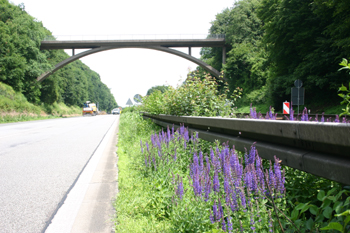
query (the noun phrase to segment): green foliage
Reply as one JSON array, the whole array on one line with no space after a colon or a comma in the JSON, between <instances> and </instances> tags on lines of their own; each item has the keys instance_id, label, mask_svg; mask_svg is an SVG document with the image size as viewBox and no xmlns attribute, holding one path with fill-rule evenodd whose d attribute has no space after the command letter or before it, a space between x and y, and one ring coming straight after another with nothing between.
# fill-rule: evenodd
<instances>
[{"instance_id":1,"label":"green foliage","mask_svg":"<svg viewBox=\"0 0 350 233\"><path fill-rule=\"evenodd\" d=\"M146 95L150 95L157 90L158 90L162 93L166 92L169 88L169 86L163 85L161 86L155 86L151 88L148 90Z\"/></svg>"},{"instance_id":2,"label":"green foliage","mask_svg":"<svg viewBox=\"0 0 350 233\"><path fill-rule=\"evenodd\" d=\"M162 217L164 214L165 197L161 195L167 195L166 190L162 189L162 184L154 182L145 178L141 169L144 165L143 161L139 159L140 157L140 139L145 141L151 135L154 130L159 130L159 128L148 121L144 121L137 112L127 112L123 111L120 118L118 137L118 187L119 191L116 199L115 206L117 213L117 217L115 220L115 227L117 232L170 232L170 223Z\"/></svg>"},{"instance_id":3,"label":"green foliage","mask_svg":"<svg viewBox=\"0 0 350 233\"><path fill-rule=\"evenodd\" d=\"M52 36L50 31L43 27L43 25L27 13L23 4L16 6L10 3L6 0L0 0L0 81L13 87L14 90L23 94L29 102L36 104L42 103L49 104L58 103L62 102L70 106L80 106L86 101L99 102L100 109L109 111L117 105L114 98L109 89L106 85L102 83L98 74L91 70L81 62L77 61L63 68L41 83L36 82L36 78L45 72L50 70L58 63L69 57L63 50L40 51L40 44L43 39L48 36Z\"/></svg>"},{"instance_id":4,"label":"green foliage","mask_svg":"<svg viewBox=\"0 0 350 233\"><path fill-rule=\"evenodd\" d=\"M26 97L22 94L18 92L14 91L12 87L4 83L0 82L0 123L4 123L13 122L35 120L42 119L46 119L61 116L66 116L70 115L81 114L81 107L72 106L68 107L64 103L42 104L38 106L31 103L27 101Z\"/></svg>"},{"instance_id":5,"label":"green foliage","mask_svg":"<svg viewBox=\"0 0 350 233\"><path fill-rule=\"evenodd\" d=\"M222 50L219 48L203 48L201 51L201 58L216 69L223 69L230 89L231 91L238 86L244 90L243 100L236 104L255 103L259 103L259 99L253 99L253 103L246 100L248 94L253 91L259 89L266 84L267 74L265 63L266 63L266 49L262 41L263 32L261 20L257 16L256 12L260 2L256 0L244 0L235 2L234 7L230 9L226 9L221 13L216 15L216 20L212 22L209 34L225 34L226 40L226 63L222 68ZM265 88L263 95L266 102L267 91Z\"/></svg>"},{"instance_id":6,"label":"green foliage","mask_svg":"<svg viewBox=\"0 0 350 233\"><path fill-rule=\"evenodd\" d=\"M343 110L343 113L340 114L340 116L345 115L345 114L350 116L350 82L349 85L349 89L347 89L347 87L343 85L340 87L338 91L344 92L339 94L338 95L343 98L343 101L340 103L342 104L346 104L346 108L341 110ZM349 70L350 68L350 64L347 60L343 58L343 60L339 65L343 66L340 70L346 69ZM350 70L349 73L350 75Z\"/></svg>"},{"instance_id":7,"label":"green foliage","mask_svg":"<svg viewBox=\"0 0 350 233\"><path fill-rule=\"evenodd\" d=\"M141 111L145 111L150 113L153 114L160 114L165 112L165 105L164 94L160 93L162 92L158 90L155 90L152 94L143 98L142 102L142 106L140 107Z\"/></svg>"},{"instance_id":8,"label":"green foliage","mask_svg":"<svg viewBox=\"0 0 350 233\"><path fill-rule=\"evenodd\" d=\"M347 1L327 1L309 0L305 1L297 0L281 0L277 1L271 0L262 0L259 12L259 17L264 23L265 34L264 38L264 42L268 47L269 66L270 74L269 81L270 91L275 104L280 103L289 97L290 93L290 89L293 85L294 80L299 79L303 81L306 95L305 99L307 104L314 102L333 103L337 103L334 95L340 84L346 80L345 74L336 73L336 68L340 59L349 48L342 43L336 43L340 40L350 41L350 33L343 28L341 32L334 26L334 22L341 22L341 27L348 28L349 13L349 8L342 9L342 13L338 15L338 3L344 5L348 5Z\"/></svg>"},{"instance_id":9,"label":"green foliage","mask_svg":"<svg viewBox=\"0 0 350 233\"><path fill-rule=\"evenodd\" d=\"M151 95L144 98L142 103L141 110L147 112L154 114L160 114L196 116L232 116L233 112L232 108L236 99L240 97L241 93L241 89L236 89L231 96L231 101L227 97L229 91L226 83L222 83L223 88L222 93L218 92L219 85L216 81L209 76L206 76L203 80L196 77L189 79L187 79L185 83L176 89L170 87L163 95L159 90L152 93Z\"/></svg>"},{"instance_id":10,"label":"green foliage","mask_svg":"<svg viewBox=\"0 0 350 233\"><path fill-rule=\"evenodd\" d=\"M6 114L4 113L13 112L17 112L30 113L38 115L43 110L39 107L33 104L29 103L23 94L14 91L12 87L8 85L1 82L0 83L0 105L1 113Z\"/></svg>"},{"instance_id":11,"label":"green foliage","mask_svg":"<svg viewBox=\"0 0 350 233\"><path fill-rule=\"evenodd\" d=\"M137 112L138 112L138 110L137 106L128 106L130 107L126 107L122 109L122 113Z\"/></svg>"},{"instance_id":12,"label":"green foliage","mask_svg":"<svg viewBox=\"0 0 350 233\"><path fill-rule=\"evenodd\" d=\"M339 183L322 178L313 175L299 170L288 167L285 167L286 175L286 189L287 207L286 207L288 214L295 225L299 228L301 232L318 232L330 222L336 222L340 224L344 224L344 218L335 216L340 213L340 212L349 208L350 197L349 196L350 192L349 187L343 187ZM285 221L287 228L292 228L291 224ZM293 229L286 232L295 232Z\"/></svg>"},{"instance_id":13,"label":"green foliage","mask_svg":"<svg viewBox=\"0 0 350 233\"><path fill-rule=\"evenodd\" d=\"M346 57L350 51L350 4L348 0L261 0L241 0L236 2L232 8L227 9L216 15L216 19L212 23L209 34L226 34L226 64L222 67L222 48L202 48L201 53L201 58L214 68L224 70L231 91L235 87L243 88L244 94L241 101L237 102L238 107L248 103L259 104L263 101L268 105L274 106L277 110L281 109L283 101L290 99L291 88L296 79L301 79L304 84L306 96L305 100L308 107L320 113L324 110L322 106L334 106L338 103L335 93L341 85L347 83L347 78L344 73L336 72L338 64L342 57Z\"/></svg>"}]
</instances>

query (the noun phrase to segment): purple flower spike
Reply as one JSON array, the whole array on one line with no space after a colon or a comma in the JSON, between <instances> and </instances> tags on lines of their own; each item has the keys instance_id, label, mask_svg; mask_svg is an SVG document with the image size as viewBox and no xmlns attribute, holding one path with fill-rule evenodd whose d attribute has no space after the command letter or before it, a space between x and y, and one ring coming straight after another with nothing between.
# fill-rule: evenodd
<instances>
[{"instance_id":1,"label":"purple flower spike","mask_svg":"<svg viewBox=\"0 0 350 233\"><path fill-rule=\"evenodd\" d=\"M147 141L146 142L146 146L148 154L149 152L149 145Z\"/></svg>"},{"instance_id":2,"label":"purple flower spike","mask_svg":"<svg viewBox=\"0 0 350 233\"><path fill-rule=\"evenodd\" d=\"M231 233L233 230L233 225L231 220L231 216L228 216L227 219L227 229L229 233Z\"/></svg>"},{"instance_id":3,"label":"purple flower spike","mask_svg":"<svg viewBox=\"0 0 350 233\"><path fill-rule=\"evenodd\" d=\"M182 200L183 196L184 190L182 178L182 176L180 179L178 175L178 177L178 183L176 191L177 196Z\"/></svg>"},{"instance_id":4,"label":"purple flower spike","mask_svg":"<svg viewBox=\"0 0 350 233\"><path fill-rule=\"evenodd\" d=\"M339 123L340 122L339 117L339 115L336 115L336 117L334 121L334 122Z\"/></svg>"},{"instance_id":5,"label":"purple flower spike","mask_svg":"<svg viewBox=\"0 0 350 233\"><path fill-rule=\"evenodd\" d=\"M222 224L221 222L222 226L222 230L226 232L226 223L225 218L222 218Z\"/></svg>"},{"instance_id":6,"label":"purple flower spike","mask_svg":"<svg viewBox=\"0 0 350 233\"><path fill-rule=\"evenodd\" d=\"M213 210L213 216L214 222L218 220L219 220L219 216L217 207L216 202L214 199Z\"/></svg>"},{"instance_id":7,"label":"purple flower spike","mask_svg":"<svg viewBox=\"0 0 350 233\"><path fill-rule=\"evenodd\" d=\"M213 185L213 189L215 192L219 192L220 184L219 185L218 173L216 170L214 174Z\"/></svg>"}]
</instances>

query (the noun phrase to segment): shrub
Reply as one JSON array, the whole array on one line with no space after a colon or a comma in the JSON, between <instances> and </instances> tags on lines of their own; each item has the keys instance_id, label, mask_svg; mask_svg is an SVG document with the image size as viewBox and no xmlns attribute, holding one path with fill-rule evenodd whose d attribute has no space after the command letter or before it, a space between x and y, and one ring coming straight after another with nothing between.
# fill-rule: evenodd
<instances>
[{"instance_id":1,"label":"shrub","mask_svg":"<svg viewBox=\"0 0 350 233\"><path fill-rule=\"evenodd\" d=\"M219 83L209 76L207 76L202 80L196 77L189 79L182 85L176 89L170 87L163 95L160 91L156 91L149 96L144 97L142 102L141 111L148 112L154 114L165 114L183 116L181 115L194 116L224 116L228 117L233 115L233 109L235 98L239 98L241 93L240 89L235 90L231 100L227 96L229 91L226 83L222 84L223 90L220 94L219 89Z\"/></svg>"}]
</instances>

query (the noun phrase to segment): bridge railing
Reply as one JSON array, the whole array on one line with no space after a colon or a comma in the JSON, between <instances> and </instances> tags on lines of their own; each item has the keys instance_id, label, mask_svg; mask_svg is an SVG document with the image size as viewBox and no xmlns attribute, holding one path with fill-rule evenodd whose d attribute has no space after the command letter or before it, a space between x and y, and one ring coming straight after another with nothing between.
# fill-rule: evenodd
<instances>
[{"instance_id":1,"label":"bridge railing","mask_svg":"<svg viewBox=\"0 0 350 233\"><path fill-rule=\"evenodd\" d=\"M64 41L73 41L78 40L76 41L89 40L102 40L106 41L111 40L144 40L151 39L149 40L160 39L158 40L165 39L224 39L226 35L222 34L213 35L199 34L127 34L123 35L56 35L48 36L43 40L46 41L53 41L57 40Z\"/></svg>"}]
</instances>

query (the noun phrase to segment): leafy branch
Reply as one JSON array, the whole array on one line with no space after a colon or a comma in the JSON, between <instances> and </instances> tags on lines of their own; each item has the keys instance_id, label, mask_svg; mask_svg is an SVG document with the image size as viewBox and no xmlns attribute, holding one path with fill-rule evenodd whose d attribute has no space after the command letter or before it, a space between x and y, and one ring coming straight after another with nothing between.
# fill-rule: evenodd
<instances>
[{"instance_id":1,"label":"leafy branch","mask_svg":"<svg viewBox=\"0 0 350 233\"><path fill-rule=\"evenodd\" d=\"M345 114L350 116L350 82L349 85L349 90L346 86L342 85L339 89L338 92L344 92L339 94L338 95L343 98L343 101L340 103L343 104L347 104L345 108L346 109L342 109L344 112L340 114L340 116L345 115ZM344 66L337 71L344 70L349 70L349 75L350 73L350 63L348 63L347 59L343 58L342 62L338 65Z\"/></svg>"}]
</instances>

